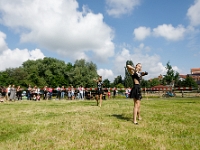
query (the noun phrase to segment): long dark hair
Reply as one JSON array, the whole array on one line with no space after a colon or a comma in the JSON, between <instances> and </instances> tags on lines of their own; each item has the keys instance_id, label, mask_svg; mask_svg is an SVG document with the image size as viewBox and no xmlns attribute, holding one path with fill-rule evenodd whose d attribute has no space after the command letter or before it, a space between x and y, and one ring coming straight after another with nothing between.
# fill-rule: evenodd
<instances>
[{"instance_id":1,"label":"long dark hair","mask_svg":"<svg viewBox=\"0 0 200 150\"><path fill-rule=\"evenodd\" d=\"M101 82L102 82L102 76L99 76L98 81Z\"/></svg>"}]
</instances>

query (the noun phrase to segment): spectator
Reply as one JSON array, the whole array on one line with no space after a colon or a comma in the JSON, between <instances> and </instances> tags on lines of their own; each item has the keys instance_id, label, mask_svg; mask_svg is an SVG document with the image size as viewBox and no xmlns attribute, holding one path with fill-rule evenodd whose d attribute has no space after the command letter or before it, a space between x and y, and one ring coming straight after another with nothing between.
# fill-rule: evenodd
<instances>
[{"instance_id":1,"label":"spectator","mask_svg":"<svg viewBox=\"0 0 200 150\"><path fill-rule=\"evenodd\" d=\"M34 86L32 89L32 98L35 94L35 97L37 93L36 89L37 91L37 86Z\"/></svg>"},{"instance_id":2,"label":"spectator","mask_svg":"<svg viewBox=\"0 0 200 150\"><path fill-rule=\"evenodd\" d=\"M84 87L83 89L82 84L79 88L80 98L81 99L83 100L84 98Z\"/></svg>"},{"instance_id":3,"label":"spectator","mask_svg":"<svg viewBox=\"0 0 200 150\"><path fill-rule=\"evenodd\" d=\"M116 94L116 88L114 86L113 94L113 98L115 98Z\"/></svg>"},{"instance_id":4,"label":"spectator","mask_svg":"<svg viewBox=\"0 0 200 150\"><path fill-rule=\"evenodd\" d=\"M12 86L10 90L10 101L17 99L16 98L16 90L15 85L12 85Z\"/></svg>"},{"instance_id":5,"label":"spectator","mask_svg":"<svg viewBox=\"0 0 200 150\"><path fill-rule=\"evenodd\" d=\"M49 98L47 96L48 90L46 85L43 90L44 91L43 96L43 100L47 100Z\"/></svg>"},{"instance_id":6,"label":"spectator","mask_svg":"<svg viewBox=\"0 0 200 150\"><path fill-rule=\"evenodd\" d=\"M61 99L64 99L65 91L65 89L63 85L61 88Z\"/></svg>"},{"instance_id":7,"label":"spectator","mask_svg":"<svg viewBox=\"0 0 200 150\"><path fill-rule=\"evenodd\" d=\"M75 88L74 90L73 86L71 86L71 99L74 100L75 98Z\"/></svg>"},{"instance_id":8,"label":"spectator","mask_svg":"<svg viewBox=\"0 0 200 150\"><path fill-rule=\"evenodd\" d=\"M79 99L80 99L80 85L77 89L77 94L76 98Z\"/></svg>"},{"instance_id":9,"label":"spectator","mask_svg":"<svg viewBox=\"0 0 200 150\"><path fill-rule=\"evenodd\" d=\"M51 88L52 87L48 88L49 100L51 100L52 96L53 89Z\"/></svg>"},{"instance_id":10,"label":"spectator","mask_svg":"<svg viewBox=\"0 0 200 150\"><path fill-rule=\"evenodd\" d=\"M37 94L36 100L39 101L40 101L40 94Z\"/></svg>"},{"instance_id":11,"label":"spectator","mask_svg":"<svg viewBox=\"0 0 200 150\"><path fill-rule=\"evenodd\" d=\"M71 90L70 85L67 90L68 96L68 100L72 99L71 98Z\"/></svg>"},{"instance_id":12,"label":"spectator","mask_svg":"<svg viewBox=\"0 0 200 150\"><path fill-rule=\"evenodd\" d=\"M57 94L57 99L60 100L61 96L61 88L59 86L56 88Z\"/></svg>"},{"instance_id":13,"label":"spectator","mask_svg":"<svg viewBox=\"0 0 200 150\"><path fill-rule=\"evenodd\" d=\"M108 98L109 100L110 98L110 94L111 96L110 89L108 89L108 94L107 92Z\"/></svg>"},{"instance_id":14,"label":"spectator","mask_svg":"<svg viewBox=\"0 0 200 150\"><path fill-rule=\"evenodd\" d=\"M126 98L128 98L128 94L129 96L128 92L129 94L128 88L126 88L125 93Z\"/></svg>"},{"instance_id":15,"label":"spectator","mask_svg":"<svg viewBox=\"0 0 200 150\"><path fill-rule=\"evenodd\" d=\"M9 100L10 94L11 85L9 85L6 89L6 100Z\"/></svg>"},{"instance_id":16,"label":"spectator","mask_svg":"<svg viewBox=\"0 0 200 150\"><path fill-rule=\"evenodd\" d=\"M131 88L129 86L128 91L128 97L130 97Z\"/></svg>"},{"instance_id":17,"label":"spectator","mask_svg":"<svg viewBox=\"0 0 200 150\"><path fill-rule=\"evenodd\" d=\"M35 91L36 95L40 95L40 88L38 86L36 89L36 93Z\"/></svg>"},{"instance_id":18,"label":"spectator","mask_svg":"<svg viewBox=\"0 0 200 150\"><path fill-rule=\"evenodd\" d=\"M27 90L27 100L31 100L32 94L32 89L30 83L29 86Z\"/></svg>"},{"instance_id":19,"label":"spectator","mask_svg":"<svg viewBox=\"0 0 200 150\"><path fill-rule=\"evenodd\" d=\"M16 90L16 95L18 100L22 100L22 91L19 85Z\"/></svg>"},{"instance_id":20,"label":"spectator","mask_svg":"<svg viewBox=\"0 0 200 150\"><path fill-rule=\"evenodd\" d=\"M33 98L33 100L36 101L37 99L36 95L34 93Z\"/></svg>"}]
</instances>

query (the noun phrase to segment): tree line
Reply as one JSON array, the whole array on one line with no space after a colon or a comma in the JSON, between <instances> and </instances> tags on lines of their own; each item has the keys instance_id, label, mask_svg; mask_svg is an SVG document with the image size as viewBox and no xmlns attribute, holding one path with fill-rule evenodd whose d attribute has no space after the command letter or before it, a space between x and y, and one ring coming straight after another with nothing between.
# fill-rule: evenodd
<instances>
[{"instance_id":1,"label":"tree line","mask_svg":"<svg viewBox=\"0 0 200 150\"><path fill-rule=\"evenodd\" d=\"M167 62L166 67L166 74L164 75L159 75L158 77L148 80L141 80L141 87L151 88L152 87L159 85L174 85L174 87L192 87L197 88L198 86L194 79L190 76L186 76L186 79L181 81L179 75L179 73L174 70L170 64L170 62ZM125 74L124 83L125 87L131 87L133 86L133 82L129 82L132 80L130 75L126 69L125 70ZM129 64L133 66L134 66L133 62L131 60L127 60L126 63L126 65Z\"/></svg>"},{"instance_id":2,"label":"tree line","mask_svg":"<svg viewBox=\"0 0 200 150\"><path fill-rule=\"evenodd\" d=\"M8 68L4 71L0 71L0 86L6 87L11 84L18 85L25 88L28 87L29 84L33 86L43 87L45 86L52 87L63 86L67 87L71 85L77 87L81 85L87 88L96 87L96 83L92 80L98 78L97 67L93 62L86 62L84 59L76 60L74 64L70 63L66 63L62 61L55 58L45 57L46 58L35 60L28 60L23 62L22 66L15 68ZM196 82L192 78L188 76L185 81L180 81L178 77L179 77L179 73L174 71L168 61L166 66L167 74L160 78L155 78L151 80L141 80L141 87L152 87L160 84L164 85L168 85L174 82L175 86L180 86L197 87ZM124 66L125 74L124 80L120 74L115 78L113 82L111 82L107 79L103 80L104 87L111 88L115 87L120 88L133 87L133 82L131 77ZM134 66L133 62L128 59L125 65L130 64Z\"/></svg>"},{"instance_id":3,"label":"tree line","mask_svg":"<svg viewBox=\"0 0 200 150\"><path fill-rule=\"evenodd\" d=\"M75 86L79 86L81 85L85 87L94 87L95 85L94 81L92 81L93 78L97 78L97 66L92 62L87 62L83 59L75 61L75 64L73 65L70 63L66 63L63 61L54 58L44 57L46 58L35 60L28 60L25 62L23 62L22 66L15 68L9 68L4 71L0 71L0 85L3 86L7 86L11 84L18 85L22 87L27 87L29 84L33 86L36 85L39 87L43 87L46 86L51 87L64 86L66 87L71 85Z\"/></svg>"}]
</instances>

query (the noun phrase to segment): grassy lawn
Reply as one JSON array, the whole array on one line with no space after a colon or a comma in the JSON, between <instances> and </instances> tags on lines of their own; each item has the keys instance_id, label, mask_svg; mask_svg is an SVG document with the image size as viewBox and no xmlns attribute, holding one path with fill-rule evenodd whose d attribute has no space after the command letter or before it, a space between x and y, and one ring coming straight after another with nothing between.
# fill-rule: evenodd
<instances>
[{"instance_id":1,"label":"grassy lawn","mask_svg":"<svg viewBox=\"0 0 200 150\"><path fill-rule=\"evenodd\" d=\"M131 150L135 149L142 150L196 150L200 148L200 98L177 98L161 99L157 98L148 100L145 97L142 101L141 110L142 120L138 121L139 125L134 125L132 122L133 101L129 99L104 100L101 108L96 106L96 102L94 100L74 101L63 100L59 101L54 100L50 101L42 101L38 102L25 100L14 102L0 103L0 110L1 115L0 124L0 150L49 150L53 149L60 150L78 150L82 149L87 150L101 149L126 150Z\"/></svg>"}]
</instances>

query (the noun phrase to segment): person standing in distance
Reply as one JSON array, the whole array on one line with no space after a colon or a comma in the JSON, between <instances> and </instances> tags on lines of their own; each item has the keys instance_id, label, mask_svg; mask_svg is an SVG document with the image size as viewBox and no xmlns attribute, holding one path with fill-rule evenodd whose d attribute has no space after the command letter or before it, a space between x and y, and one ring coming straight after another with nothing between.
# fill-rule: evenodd
<instances>
[{"instance_id":1,"label":"person standing in distance","mask_svg":"<svg viewBox=\"0 0 200 150\"><path fill-rule=\"evenodd\" d=\"M136 125L138 125L136 118L138 117L138 120L141 120L140 111L140 104L142 97L141 92L140 81L143 75L144 76L149 74L146 72L141 72L142 67L141 63L139 63L134 67L130 65L127 65L127 68L132 78L134 86L131 91L130 94L130 98L133 98L134 102L133 115L133 123Z\"/></svg>"},{"instance_id":2,"label":"person standing in distance","mask_svg":"<svg viewBox=\"0 0 200 150\"><path fill-rule=\"evenodd\" d=\"M102 105L102 103L103 89L102 76L99 76L98 79L94 79L94 80L97 84L97 93L96 93L98 97L96 100L97 102L97 107L99 105L100 108Z\"/></svg>"}]
</instances>

